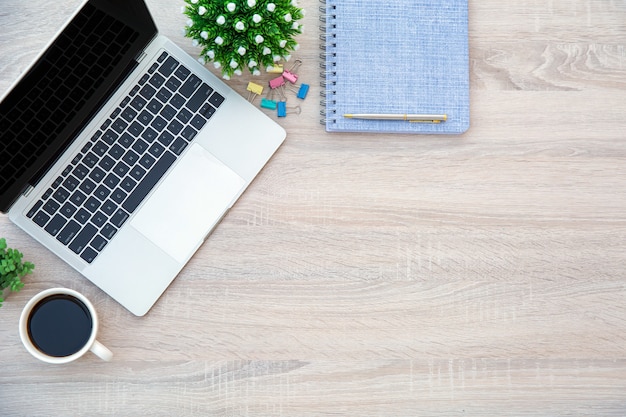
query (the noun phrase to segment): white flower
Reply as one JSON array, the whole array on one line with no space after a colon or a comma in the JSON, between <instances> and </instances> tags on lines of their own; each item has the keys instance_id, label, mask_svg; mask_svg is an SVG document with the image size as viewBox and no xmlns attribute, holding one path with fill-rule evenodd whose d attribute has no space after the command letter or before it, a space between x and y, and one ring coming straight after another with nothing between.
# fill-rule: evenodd
<instances>
[{"instance_id":1,"label":"white flower","mask_svg":"<svg viewBox=\"0 0 626 417\"><path fill-rule=\"evenodd\" d=\"M219 36L215 38L214 42L219 45L222 45L224 43L224 39L221 37Z\"/></svg>"},{"instance_id":2,"label":"white flower","mask_svg":"<svg viewBox=\"0 0 626 417\"><path fill-rule=\"evenodd\" d=\"M204 15L207 11L206 7L202 6L200 6L198 10L198 14L200 15Z\"/></svg>"},{"instance_id":3,"label":"white flower","mask_svg":"<svg viewBox=\"0 0 626 417\"><path fill-rule=\"evenodd\" d=\"M209 35L208 32L204 31L203 30L200 34L200 35L203 39L207 40Z\"/></svg>"},{"instance_id":4,"label":"white flower","mask_svg":"<svg viewBox=\"0 0 626 417\"><path fill-rule=\"evenodd\" d=\"M261 35L257 35L255 38L255 42L258 44L260 44L264 41L264 37Z\"/></svg>"},{"instance_id":5,"label":"white flower","mask_svg":"<svg viewBox=\"0 0 626 417\"><path fill-rule=\"evenodd\" d=\"M294 51L298 51L300 49L300 45L299 44L295 44L293 48Z\"/></svg>"},{"instance_id":6,"label":"white flower","mask_svg":"<svg viewBox=\"0 0 626 417\"><path fill-rule=\"evenodd\" d=\"M229 75L225 74L222 75L223 79L228 80L232 79L231 78Z\"/></svg>"},{"instance_id":7,"label":"white flower","mask_svg":"<svg viewBox=\"0 0 626 417\"><path fill-rule=\"evenodd\" d=\"M277 6L273 3L268 3L267 8L268 11L273 12L274 12L274 11L276 7Z\"/></svg>"},{"instance_id":8,"label":"white flower","mask_svg":"<svg viewBox=\"0 0 626 417\"><path fill-rule=\"evenodd\" d=\"M300 26L298 22L294 22L292 25L292 29L297 30L301 27Z\"/></svg>"},{"instance_id":9,"label":"white flower","mask_svg":"<svg viewBox=\"0 0 626 417\"><path fill-rule=\"evenodd\" d=\"M258 14L254 14L253 17L253 22L258 24L259 23L262 21L262 17Z\"/></svg>"},{"instance_id":10,"label":"white flower","mask_svg":"<svg viewBox=\"0 0 626 417\"><path fill-rule=\"evenodd\" d=\"M184 14L186 13L186 8L187 10L186 6L181 6L181 13Z\"/></svg>"},{"instance_id":11,"label":"white flower","mask_svg":"<svg viewBox=\"0 0 626 417\"><path fill-rule=\"evenodd\" d=\"M232 59L229 64L231 68L235 69L240 65L233 59Z\"/></svg>"},{"instance_id":12,"label":"white flower","mask_svg":"<svg viewBox=\"0 0 626 417\"><path fill-rule=\"evenodd\" d=\"M281 48L285 48L285 47L287 44L287 40L281 40L279 44L279 45Z\"/></svg>"},{"instance_id":13,"label":"white flower","mask_svg":"<svg viewBox=\"0 0 626 417\"><path fill-rule=\"evenodd\" d=\"M256 4L256 0L249 0L247 1L248 7L253 8Z\"/></svg>"},{"instance_id":14,"label":"white flower","mask_svg":"<svg viewBox=\"0 0 626 417\"><path fill-rule=\"evenodd\" d=\"M215 63L213 64L216 69L222 68L221 67L221 63L216 61L217 62L213 62Z\"/></svg>"},{"instance_id":15,"label":"white flower","mask_svg":"<svg viewBox=\"0 0 626 417\"><path fill-rule=\"evenodd\" d=\"M292 20L292 15L289 13L288 13L284 16L284 20L287 22L291 22Z\"/></svg>"},{"instance_id":16,"label":"white flower","mask_svg":"<svg viewBox=\"0 0 626 417\"><path fill-rule=\"evenodd\" d=\"M251 73L255 76L257 76L261 75L261 74L260 70L256 69Z\"/></svg>"},{"instance_id":17,"label":"white flower","mask_svg":"<svg viewBox=\"0 0 626 417\"><path fill-rule=\"evenodd\" d=\"M209 50L206 54L210 59L214 59L215 57L215 51L211 50Z\"/></svg>"},{"instance_id":18,"label":"white flower","mask_svg":"<svg viewBox=\"0 0 626 417\"><path fill-rule=\"evenodd\" d=\"M192 42L192 46L195 47L197 47L199 44L198 40L194 39Z\"/></svg>"},{"instance_id":19,"label":"white flower","mask_svg":"<svg viewBox=\"0 0 626 417\"><path fill-rule=\"evenodd\" d=\"M242 75L242 71L239 69L238 69L234 71L234 74L238 76L241 76Z\"/></svg>"},{"instance_id":20,"label":"white flower","mask_svg":"<svg viewBox=\"0 0 626 417\"><path fill-rule=\"evenodd\" d=\"M249 60L248 66L249 68L253 68L259 65L258 64L256 61L252 60L250 62Z\"/></svg>"},{"instance_id":21,"label":"white flower","mask_svg":"<svg viewBox=\"0 0 626 417\"><path fill-rule=\"evenodd\" d=\"M223 25L226 21L225 17L222 15L220 15L217 19L216 21L218 25Z\"/></svg>"},{"instance_id":22,"label":"white flower","mask_svg":"<svg viewBox=\"0 0 626 417\"><path fill-rule=\"evenodd\" d=\"M198 2L198 0L191 0L192 5L193 4L197 4Z\"/></svg>"},{"instance_id":23,"label":"white flower","mask_svg":"<svg viewBox=\"0 0 626 417\"><path fill-rule=\"evenodd\" d=\"M272 53L272 52L268 47L264 47L263 51L263 55L268 55Z\"/></svg>"},{"instance_id":24,"label":"white flower","mask_svg":"<svg viewBox=\"0 0 626 417\"><path fill-rule=\"evenodd\" d=\"M292 6L294 7L298 7L298 0L292 0L291 3Z\"/></svg>"},{"instance_id":25,"label":"white flower","mask_svg":"<svg viewBox=\"0 0 626 417\"><path fill-rule=\"evenodd\" d=\"M232 13L233 12L236 10L236 4L231 2L232 3L228 3L227 8L228 11Z\"/></svg>"},{"instance_id":26,"label":"white flower","mask_svg":"<svg viewBox=\"0 0 626 417\"><path fill-rule=\"evenodd\" d=\"M237 49L237 51L241 56L245 55L247 51L245 47L241 46Z\"/></svg>"},{"instance_id":27,"label":"white flower","mask_svg":"<svg viewBox=\"0 0 626 417\"><path fill-rule=\"evenodd\" d=\"M274 62L278 62L283 58L279 55L275 55L273 56L273 60Z\"/></svg>"},{"instance_id":28,"label":"white flower","mask_svg":"<svg viewBox=\"0 0 626 417\"><path fill-rule=\"evenodd\" d=\"M188 27L192 27L193 25L193 21L190 19L188 19L186 23L187 28Z\"/></svg>"},{"instance_id":29,"label":"white flower","mask_svg":"<svg viewBox=\"0 0 626 417\"><path fill-rule=\"evenodd\" d=\"M200 64L205 64L206 62L205 58L201 56L201 57L198 58L198 62L202 63Z\"/></svg>"},{"instance_id":30,"label":"white flower","mask_svg":"<svg viewBox=\"0 0 626 417\"><path fill-rule=\"evenodd\" d=\"M241 21L240 21L236 23L235 28L236 30L241 31L245 30L245 24Z\"/></svg>"}]
</instances>

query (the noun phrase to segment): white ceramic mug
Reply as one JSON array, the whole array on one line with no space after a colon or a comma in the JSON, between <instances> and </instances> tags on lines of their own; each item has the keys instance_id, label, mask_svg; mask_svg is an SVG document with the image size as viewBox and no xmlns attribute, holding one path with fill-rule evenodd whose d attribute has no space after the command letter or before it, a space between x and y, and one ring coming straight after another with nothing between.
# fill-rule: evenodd
<instances>
[{"instance_id":1,"label":"white ceramic mug","mask_svg":"<svg viewBox=\"0 0 626 417\"><path fill-rule=\"evenodd\" d=\"M52 288L41 292L28 301L21 314L19 324L19 331L21 339L26 349L35 357L45 362L56 364L68 363L77 359L84 355L87 351L91 351L105 361L110 361L113 355L109 349L96 340L96 336L98 329L98 318L93 304L83 295L76 291L65 288Z\"/></svg>"}]
</instances>

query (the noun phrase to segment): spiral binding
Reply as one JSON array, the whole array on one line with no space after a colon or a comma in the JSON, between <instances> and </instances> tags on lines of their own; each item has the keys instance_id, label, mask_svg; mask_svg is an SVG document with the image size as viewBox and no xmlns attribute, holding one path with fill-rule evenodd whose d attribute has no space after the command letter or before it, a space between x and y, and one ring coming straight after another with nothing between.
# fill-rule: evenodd
<instances>
[{"instance_id":1,"label":"spiral binding","mask_svg":"<svg viewBox=\"0 0 626 417\"><path fill-rule=\"evenodd\" d=\"M336 9L336 5L326 6L326 0L319 0L324 6L319 6L320 15L319 19L324 24L319 26L320 32L320 48L323 52L319 54L321 60L320 67L323 71L320 72L321 81L320 85L322 88L320 94L322 98L320 102L322 109L320 113L323 117L320 121L321 125L326 125L329 120L334 121L334 117L330 119L327 110L327 104L336 104L334 98L335 92L328 88L337 84L334 78L336 75L334 68L336 64L332 58L336 57L334 50L336 47L335 39L336 35L332 30L336 28L334 21L336 15L332 12ZM331 113L332 117L337 113L334 109Z\"/></svg>"}]
</instances>

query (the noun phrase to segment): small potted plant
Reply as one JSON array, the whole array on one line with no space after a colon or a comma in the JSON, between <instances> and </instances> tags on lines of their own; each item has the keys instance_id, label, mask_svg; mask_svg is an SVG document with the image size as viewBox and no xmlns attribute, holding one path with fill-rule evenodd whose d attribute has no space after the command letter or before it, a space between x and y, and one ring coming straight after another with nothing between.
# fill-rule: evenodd
<instances>
[{"instance_id":1,"label":"small potted plant","mask_svg":"<svg viewBox=\"0 0 626 417\"><path fill-rule=\"evenodd\" d=\"M30 273L31 273L34 268L34 264L30 262L22 262L23 254L16 249L8 248L5 238L0 238L0 308L5 297L12 291L16 292L22 289L24 285L21 278Z\"/></svg>"}]
</instances>

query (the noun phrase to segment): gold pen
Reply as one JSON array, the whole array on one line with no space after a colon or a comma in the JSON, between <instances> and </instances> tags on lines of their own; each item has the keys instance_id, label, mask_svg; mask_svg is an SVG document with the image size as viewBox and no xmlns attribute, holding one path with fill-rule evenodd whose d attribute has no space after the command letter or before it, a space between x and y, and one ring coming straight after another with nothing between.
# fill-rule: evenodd
<instances>
[{"instance_id":1,"label":"gold pen","mask_svg":"<svg viewBox=\"0 0 626 417\"><path fill-rule=\"evenodd\" d=\"M374 120L396 120L412 122L437 123L445 122L447 119L447 114L343 114L345 118L363 119Z\"/></svg>"}]
</instances>

